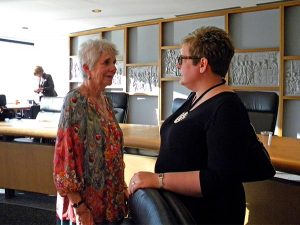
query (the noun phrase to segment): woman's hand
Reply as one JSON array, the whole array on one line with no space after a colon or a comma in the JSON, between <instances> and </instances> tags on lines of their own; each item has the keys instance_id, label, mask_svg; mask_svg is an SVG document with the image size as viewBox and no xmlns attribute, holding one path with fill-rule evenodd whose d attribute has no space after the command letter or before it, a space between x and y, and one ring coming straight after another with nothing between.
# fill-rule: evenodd
<instances>
[{"instance_id":1,"label":"woman's hand","mask_svg":"<svg viewBox=\"0 0 300 225\"><path fill-rule=\"evenodd\" d=\"M80 208L74 209L76 217L76 225L95 225L93 218L93 217L90 211L86 206L87 205L83 204L79 207Z\"/></svg>"},{"instance_id":2,"label":"woman's hand","mask_svg":"<svg viewBox=\"0 0 300 225\"><path fill-rule=\"evenodd\" d=\"M150 172L137 172L139 173L135 173L133 177L131 178L129 186L129 193L130 195L134 193L137 189L144 188L159 188L159 185L158 174L157 174Z\"/></svg>"}]
</instances>

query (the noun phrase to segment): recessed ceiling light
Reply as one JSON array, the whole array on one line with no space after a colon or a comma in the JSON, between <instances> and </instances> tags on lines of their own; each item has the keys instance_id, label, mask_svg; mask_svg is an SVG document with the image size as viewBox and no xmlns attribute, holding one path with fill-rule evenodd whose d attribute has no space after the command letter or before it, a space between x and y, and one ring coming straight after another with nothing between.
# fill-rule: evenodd
<instances>
[{"instance_id":1,"label":"recessed ceiling light","mask_svg":"<svg viewBox=\"0 0 300 225\"><path fill-rule=\"evenodd\" d=\"M103 10L99 9L93 9L92 12L95 13L99 13Z\"/></svg>"}]
</instances>

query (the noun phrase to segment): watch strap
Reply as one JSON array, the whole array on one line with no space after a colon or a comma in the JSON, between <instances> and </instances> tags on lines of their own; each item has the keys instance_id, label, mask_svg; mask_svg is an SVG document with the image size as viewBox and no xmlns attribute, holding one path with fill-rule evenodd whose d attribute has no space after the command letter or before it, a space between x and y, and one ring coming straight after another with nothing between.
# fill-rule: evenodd
<instances>
[{"instance_id":1,"label":"watch strap","mask_svg":"<svg viewBox=\"0 0 300 225\"><path fill-rule=\"evenodd\" d=\"M72 206L74 208L79 208L79 207L83 202L84 204L84 200L82 200L76 203L73 203Z\"/></svg>"}]
</instances>

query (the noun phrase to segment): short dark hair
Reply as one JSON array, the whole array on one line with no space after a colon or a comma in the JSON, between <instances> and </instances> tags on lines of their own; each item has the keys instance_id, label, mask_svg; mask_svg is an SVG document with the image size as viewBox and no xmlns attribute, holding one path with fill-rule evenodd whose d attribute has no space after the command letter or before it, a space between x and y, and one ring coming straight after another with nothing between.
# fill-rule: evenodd
<instances>
[{"instance_id":1,"label":"short dark hair","mask_svg":"<svg viewBox=\"0 0 300 225\"><path fill-rule=\"evenodd\" d=\"M44 73L44 71L42 67L43 66L36 66L35 70L34 71L34 75L41 74L39 73Z\"/></svg>"},{"instance_id":2,"label":"short dark hair","mask_svg":"<svg viewBox=\"0 0 300 225\"><path fill-rule=\"evenodd\" d=\"M234 48L229 36L225 31L219 28L211 26L206 27L202 27L194 31L183 39L182 44L187 44L189 47L189 53L193 56L198 58L205 57L208 61L208 62L212 69L212 71L222 77L225 77L229 67L232 58L234 54ZM193 59L193 64L196 65L200 59Z\"/></svg>"}]
</instances>

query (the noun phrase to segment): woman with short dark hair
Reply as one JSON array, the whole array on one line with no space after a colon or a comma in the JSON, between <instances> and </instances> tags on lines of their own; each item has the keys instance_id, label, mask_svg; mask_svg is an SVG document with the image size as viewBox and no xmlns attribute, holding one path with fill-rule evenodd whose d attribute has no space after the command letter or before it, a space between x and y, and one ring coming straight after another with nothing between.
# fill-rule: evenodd
<instances>
[{"instance_id":1,"label":"woman with short dark hair","mask_svg":"<svg viewBox=\"0 0 300 225\"><path fill-rule=\"evenodd\" d=\"M155 173L145 172L138 172L131 179L129 189L131 194L140 188L161 188L175 193L191 213L198 224L243 224L245 213L245 195L243 185L247 159L247 153L253 148L261 150L262 146L258 140L249 120L248 114L242 102L229 86L225 82L224 78L228 70L230 62L234 54L234 48L228 35L224 30L214 27L202 27L184 38L181 49L181 54L178 58L177 66L181 72L180 83L193 92L184 104L173 114L165 120L160 129L161 137L161 145L158 158L155 167ZM273 168L270 163L267 175L271 176L275 174ZM254 165L258 162L250 161L249 164Z\"/></svg>"}]
</instances>

